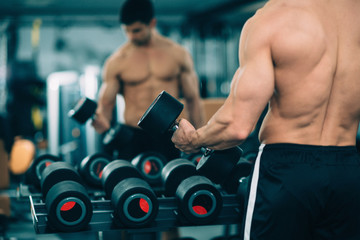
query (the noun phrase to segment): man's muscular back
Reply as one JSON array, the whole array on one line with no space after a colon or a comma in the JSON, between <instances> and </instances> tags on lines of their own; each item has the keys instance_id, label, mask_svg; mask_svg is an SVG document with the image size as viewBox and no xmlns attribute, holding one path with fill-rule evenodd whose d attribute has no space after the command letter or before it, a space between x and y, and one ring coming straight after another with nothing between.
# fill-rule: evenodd
<instances>
[{"instance_id":1,"label":"man's muscular back","mask_svg":"<svg viewBox=\"0 0 360 240\"><path fill-rule=\"evenodd\" d=\"M356 0L346 0L342 1L332 0L328 1L322 0L272 0L249 21L248 25L261 25L269 38L271 54L274 66L275 90L270 102L270 109L264 121L260 134L260 140L265 143L273 143L284 142L319 145L354 145L360 116L360 62L360 2Z\"/></svg>"},{"instance_id":2,"label":"man's muscular back","mask_svg":"<svg viewBox=\"0 0 360 240\"><path fill-rule=\"evenodd\" d=\"M185 50L178 45L159 35L155 35L153 43L150 47L135 47L129 43L124 46L109 59L108 65L114 69L113 74L120 85L120 93L124 96L125 102L125 111L124 115L126 124L133 126L137 126L139 119L159 93L164 89L175 97L179 97L180 75L185 65L184 60Z\"/></svg>"}]
</instances>

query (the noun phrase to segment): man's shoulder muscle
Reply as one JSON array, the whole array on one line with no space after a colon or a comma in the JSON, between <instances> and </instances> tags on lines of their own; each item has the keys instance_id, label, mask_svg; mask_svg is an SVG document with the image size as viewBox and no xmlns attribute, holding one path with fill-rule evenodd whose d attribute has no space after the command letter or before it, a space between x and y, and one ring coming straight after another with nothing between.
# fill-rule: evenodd
<instances>
[{"instance_id":1,"label":"man's shoulder muscle","mask_svg":"<svg viewBox=\"0 0 360 240\"><path fill-rule=\"evenodd\" d=\"M125 60L127 55L128 55L129 47L128 45L125 45L119 48L110 55L107 60L107 63L111 64L115 62L120 62Z\"/></svg>"},{"instance_id":2,"label":"man's shoulder muscle","mask_svg":"<svg viewBox=\"0 0 360 240\"><path fill-rule=\"evenodd\" d=\"M324 47L325 35L322 24L318 17L307 8L302 6L294 6L286 4L279 5L266 6L255 14L247 23L245 30L246 34L252 36L250 40L258 41L269 46L271 49L273 59L275 63L287 62L292 60L284 57L291 57L298 58L305 54L317 55L318 51L322 52L321 47Z\"/></svg>"},{"instance_id":3,"label":"man's shoulder muscle","mask_svg":"<svg viewBox=\"0 0 360 240\"><path fill-rule=\"evenodd\" d=\"M105 70L112 74L118 75L122 70L122 67L124 64L126 60L126 56L128 55L128 49L129 47L125 45L125 46L119 48L113 53L108 57L105 63Z\"/></svg>"},{"instance_id":4,"label":"man's shoulder muscle","mask_svg":"<svg viewBox=\"0 0 360 240\"><path fill-rule=\"evenodd\" d=\"M186 50L185 49L185 48L176 42L171 39L170 39L166 37L163 36L159 37L159 43L158 47L159 47L167 52L172 55L177 55L184 54Z\"/></svg>"}]
</instances>

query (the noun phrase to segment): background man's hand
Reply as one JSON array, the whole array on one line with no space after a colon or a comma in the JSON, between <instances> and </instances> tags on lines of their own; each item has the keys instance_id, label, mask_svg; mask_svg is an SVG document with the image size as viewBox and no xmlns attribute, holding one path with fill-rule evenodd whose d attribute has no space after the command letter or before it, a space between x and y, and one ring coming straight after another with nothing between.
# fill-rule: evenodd
<instances>
[{"instance_id":1,"label":"background man's hand","mask_svg":"<svg viewBox=\"0 0 360 240\"><path fill-rule=\"evenodd\" d=\"M110 129L110 123L103 115L96 113L96 114L91 124L93 126L97 133L101 134L105 132Z\"/></svg>"}]
</instances>

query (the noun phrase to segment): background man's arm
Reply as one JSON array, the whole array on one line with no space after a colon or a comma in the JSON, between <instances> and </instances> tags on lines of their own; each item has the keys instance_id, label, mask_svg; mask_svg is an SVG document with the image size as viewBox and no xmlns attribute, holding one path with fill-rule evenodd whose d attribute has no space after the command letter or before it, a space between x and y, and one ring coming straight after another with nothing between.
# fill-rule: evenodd
<instances>
[{"instance_id":1,"label":"background man's arm","mask_svg":"<svg viewBox=\"0 0 360 240\"><path fill-rule=\"evenodd\" d=\"M230 93L224 104L213 116L205 126L197 130L186 120L181 120L179 124L179 128L174 134L172 140L179 149L185 152L196 152L202 147L207 147L213 149L224 149L239 145L247 138L254 128L259 117L273 94L275 85L274 70L271 53L270 40L270 32L266 31L266 27L260 27L259 24L248 22L243 30L240 42L239 51L239 56L240 66L234 75L232 80Z\"/></svg>"},{"instance_id":2,"label":"background man's arm","mask_svg":"<svg viewBox=\"0 0 360 240\"><path fill-rule=\"evenodd\" d=\"M200 96L199 85L199 81L193 65L193 61L189 53L185 51L184 61L180 77L180 82L182 90L183 95L186 102L187 109L190 122L197 128L202 127L205 123L205 115L203 105Z\"/></svg>"},{"instance_id":3,"label":"background man's arm","mask_svg":"<svg viewBox=\"0 0 360 240\"><path fill-rule=\"evenodd\" d=\"M117 79L115 66L112 62L108 60L104 65L103 74L103 82L99 91L98 106L96 110L96 116L92 124L97 132L101 134L106 131L110 128L110 123L112 119L112 115L116 102L116 97L120 89L120 84L118 79Z\"/></svg>"}]
</instances>

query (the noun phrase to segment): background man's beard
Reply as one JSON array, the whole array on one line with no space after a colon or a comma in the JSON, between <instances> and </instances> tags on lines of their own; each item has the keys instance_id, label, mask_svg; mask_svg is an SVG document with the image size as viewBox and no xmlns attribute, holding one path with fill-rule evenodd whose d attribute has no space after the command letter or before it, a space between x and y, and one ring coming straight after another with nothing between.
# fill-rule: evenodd
<instances>
[{"instance_id":1,"label":"background man's beard","mask_svg":"<svg viewBox=\"0 0 360 240\"><path fill-rule=\"evenodd\" d=\"M147 45L150 41L150 37L145 38L147 39L139 40L133 40L133 44L138 45L136 46L140 46Z\"/></svg>"}]
</instances>

